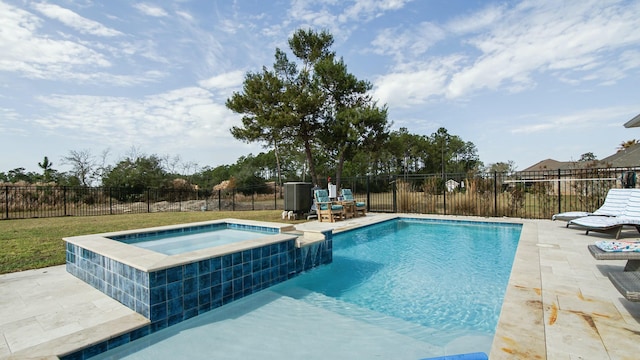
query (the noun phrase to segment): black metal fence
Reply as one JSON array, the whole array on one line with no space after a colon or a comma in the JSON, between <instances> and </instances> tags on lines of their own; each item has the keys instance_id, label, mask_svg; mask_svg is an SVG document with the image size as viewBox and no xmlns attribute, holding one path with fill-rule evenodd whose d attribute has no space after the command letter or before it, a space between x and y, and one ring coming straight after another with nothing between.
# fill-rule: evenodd
<instances>
[{"instance_id":1,"label":"black metal fence","mask_svg":"<svg viewBox=\"0 0 640 360\"><path fill-rule=\"evenodd\" d=\"M89 216L134 213L229 210L230 211L276 209L282 206L281 192L276 187L268 194L259 194L251 189L242 189L207 191L192 189L160 189L150 188L139 191L125 188L95 187L45 186L36 185L22 186L5 185L0 188L0 219L72 216Z\"/></svg>"},{"instance_id":2,"label":"black metal fence","mask_svg":"<svg viewBox=\"0 0 640 360\"><path fill-rule=\"evenodd\" d=\"M401 175L387 176L370 176L342 179L341 188L350 188L358 201L365 201L369 212L391 212L502 217L540 218L547 219L555 213L577 210L592 211L601 205L608 190L614 187L635 187L635 171L627 168L583 169L506 173ZM0 186L0 219L97 215L178 211L203 211L284 210L283 192L279 186L273 186L265 192L265 188L240 188L229 190L208 191L193 189L146 189L138 191L122 188L46 186L35 185L21 186L6 184Z\"/></svg>"}]
</instances>

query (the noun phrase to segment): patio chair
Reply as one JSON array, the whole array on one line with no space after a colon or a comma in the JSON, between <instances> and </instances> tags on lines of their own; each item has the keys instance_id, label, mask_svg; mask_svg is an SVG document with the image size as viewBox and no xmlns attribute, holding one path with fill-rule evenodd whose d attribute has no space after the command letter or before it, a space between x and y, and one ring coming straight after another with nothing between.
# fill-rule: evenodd
<instances>
[{"instance_id":1,"label":"patio chair","mask_svg":"<svg viewBox=\"0 0 640 360\"><path fill-rule=\"evenodd\" d=\"M615 238L619 239L620 233L624 226L634 226L640 233L640 192L636 191L632 191L629 197L624 210L621 215L613 216L594 216L592 215L570 220L568 224L575 225L586 229L586 235L591 231L615 234Z\"/></svg>"},{"instance_id":2,"label":"patio chair","mask_svg":"<svg viewBox=\"0 0 640 360\"><path fill-rule=\"evenodd\" d=\"M633 271L631 272L612 272L608 274L610 280L616 288L627 300L635 302L640 302L640 271Z\"/></svg>"},{"instance_id":3,"label":"patio chair","mask_svg":"<svg viewBox=\"0 0 640 360\"><path fill-rule=\"evenodd\" d=\"M331 222L335 222L335 218L344 219L344 209L342 205L338 205L333 203L330 199L327 190L314 190L314 197L316 205L316 211L318 216L318 220L321 222L326 218Z\"/></svg>"},{"instance_id":4,"label":"patio chair","mask_svg":"<svg viewBox=\"0 0 640 360\"><path fill-rule=\"evenodd\" d=\"M574 211L555 214L552 216L552 220L567 221L566 227L570 225L569 221L575 219L593 215L600 216L617 216L622 215L631 194L634 189L625 189L613 188L609 190L601 207L592 212L580 211Z\"/></svg>"},{"instance_id":5,"label":"patio chair","mask_svg":"<svg viewBox=\"0 0 640 360\"><path fill-rule=\"evenodd\" d=\"M612 241L608 242L602 241L598 241L596 244L588 245L588 249L592 256L598 260L627 260L627 263L623 271L640 271L640 242L616 242ZM629 249L629 247L636 247L634 249ZM626 247L626 251L622 248ZM631 246L625 244L631 244Z\"/></svg>"},{"instance_id":6,"label":"patio chair","mask_svg":"<svg viewBox=\"0 0 640 360\"><path fill-rule=\"evenodd\" d=\"M356 214L361 213L364 217L366 214L366 203L364 202L360 202L355 200L352 192L350 189L343 189L341 190L341 194L343 197L344 201L353 201L355 204L355 210Z\"/></svg>"}]
</instances>

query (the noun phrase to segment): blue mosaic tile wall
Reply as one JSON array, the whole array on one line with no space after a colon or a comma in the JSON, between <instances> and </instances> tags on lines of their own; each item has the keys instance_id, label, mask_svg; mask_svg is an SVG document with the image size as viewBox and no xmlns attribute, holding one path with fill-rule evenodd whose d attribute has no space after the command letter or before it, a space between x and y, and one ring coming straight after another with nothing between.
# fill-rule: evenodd
<instances>
[{"instance_id":1,"label":"blue mosaic tile wall","mask_svg":"<svg viewBox=\"0 0 640 360\"><path fill-rule=\"evenodd\" d=\"M261 247L148 273L82 248L77 245L67 243L67 271L135 311L150 319L150 325L61 358L66 359L85 359L123 344L190 318L281 282L320 265L332 263L332 232L326 232L324 241L301 248L296 248L294 239Z\"/></svg>"},{"instance_id":2,"label":"blue mosaic tile wall","mask_svg":"<svg viewBox=\"0 0 640 360\"><path fill-rule=\"evenodd\" d=\"M143 271L104 256L100 255L74 244L66 243L66 270L73 275L86 282L107 295L117 300L126 306L148 318L150 314L149 289L149 274Z\"/></svg>"}]
</instances>

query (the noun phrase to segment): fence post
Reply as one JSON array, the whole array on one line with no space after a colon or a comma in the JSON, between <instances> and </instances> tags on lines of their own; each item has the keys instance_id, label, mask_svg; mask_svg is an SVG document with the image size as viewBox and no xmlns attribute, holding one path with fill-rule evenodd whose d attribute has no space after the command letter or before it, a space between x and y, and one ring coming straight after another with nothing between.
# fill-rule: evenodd
<instances>
[{"instance_id":1,"label":"fence post","mask_svg":"<svg viewBox=\"0 0 640 360\"><path fill-rule=\"evenodd\" d=\"M110 187L108 188L109 200L109 211L110 215L113 215L112 198L112 188Z\"/></svg>"},{"instance_id":2,"label":"fence post","mask_svg":"<svg viewBox=\"0 0 640 360\"><path fill-rule=\"evenodd\" d=\"M63 186L63 212L64 216L67 216L67 186Z\"/></svg>"},{"instance_id":3,"label":"fence post","mask_svg":"<svg viewBox=\"0 0 640 360\"><path fill-rule=\"evenodd\" d=\"M498 215L498 196L497 177L497 171L494 171L494 217L497 217Z\"/></svg>"},{"instance_id":4,"label":"fence post","mask_svg":"<svg viewBox=\"0 0 640 360\"><path fill-rule=\"evenodd\" d=\"M559 169L557 170L558 174L558 212L556 213L560 213L562 212L561 209L561 170Z\"/></svg>"},{"instance_id":5,"label":"fence post","mask_svg":"<svg viewBox=\"0 0 640 360\"><path fill-rule=\"evenodd\" d=\"M367 212L370 212L370 203L371 205L370 196L370 175L367 175L366 180L366 200Z\"/></svg>"},{"instance_id":6,"label":"fence post","mask_svg":"<svg viewBox=\"0 0 640 360\"><path fill-rule=\"evenodd\" d=\"M9 187L7 186L5 186L5 211L6 219L9 219L9 202L8 197Z\"/></svg>"},{"instance_id":7,"label":"fence post","mask_svg":"<svg viewBox=\"0 0 640 360\"><path fill-rule=\"evenodd\" d=\"M235 211L235 197L236 191L235 187L232 191L232 211Z\"/></svg>"},{"instance_id":8,"label":"fence post","mask_svg":"<svg viewBox=\"0 0 640 360\"><path fill-rule=\"evenodd\" d=\"M221 191L219 188L218 193L218 207L219 211L223 210L221 208L222 201L221 203Z\"/></svg>"},{"instance_id":9,"label":"fence post","mask_svg":"<svg viewBox=\"0 0 640 360\"><path fill-rule=\"evenodd\" d=\"M252 198L252 210L255 210L255 204L254 197L254 193L252 190L251 200Z\"/></svg>"},{"instance_id":10,"label":"fence post","mask_svg":"<svg viewBox=\"0 0 640 360\"><path fill-rule=\"evenodd\" d=\"M393 181L392 191L393 199L392 205L393 207L393 213L396 213L397 211L397 176Z\"/></svg>"},{"instance_id":11,"label":"fence post","mask_svg":"<svg viewBox=\"0 0 640 360\"><path fill-rule=\"evenodd\" d=\"M274 210L277 210L277 191L278 185L275 181L274 183Z\"/></svg>"},{"instance_id":12,"label":"fence post","mask_svg":"<svg viewBox=\"0 0 640 360\"><path fill-rule=\"evenodd\" d=\"M443 215L447 215L447 195L446 180L446 175L443 171L443 175L442 179L443 183L442 183L443 199Z\"/></svg>"},{"instance_id":13,"label":"fence post","mask_svg":"<svg viewBox=\"0 0 640 360\"><path fill-rule=\"evenodd\" d=\"M147 211L148 213L152 212L150 210L150 188L147 188L146 195L147 195L146 197L147 207Z\"/></svg>"}]
</instances>

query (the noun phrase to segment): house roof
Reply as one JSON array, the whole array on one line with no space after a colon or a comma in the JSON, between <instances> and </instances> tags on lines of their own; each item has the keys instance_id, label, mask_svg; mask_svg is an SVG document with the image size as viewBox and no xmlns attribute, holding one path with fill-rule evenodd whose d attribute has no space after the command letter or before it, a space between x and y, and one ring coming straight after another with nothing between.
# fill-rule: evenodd
<instances>
[{"instance_id":1,"label":"house roof","mask_svg":"<svg viewBox=\"0 0 640 360\"><path fill-rule=\"evenodd\" d=\"M547 159L539 162L523 170L518 172L536 171L555 170L562 169L575 168L575 162L563 162L552 159Z\"/></svg>"},{"instance_id":2,"label":"house roof","mask_svg":"<svg viewBox=\"0 0 640 360\"><path fill-rule=\"evenodd\" d=\"M602 167L636 167L640 166L640 143L638 143L621 150L614 154L599 161L599 165ZM636 117L639 121L638 127L640 125L640 115Z\"/></svg>"},{"instance_id":3,"label":"house roof","mask_svg":"<svg viewBox=\"0 0 640 360\"><path fill-rule=\"evenodd\" d=\"M614 154L600 160L586 162L579 161L563 162L550 159L543 160L519 172L558 170L574 169L593 166L601 168L640 168L640 143L637 143L617 152ZM638 116L639 122L638 127L640 127L640 115Z\"/></svg>"},{"instance_id":4,"label":"house roof","mask_svg":"<svg viewBox=\"0 0 640 360\"><path fill-rule=\"evenodd\" d=\"M624 126L625 128L640 127L640 114L639 114L624 124Z\"/></svg>"}]
</instances>

